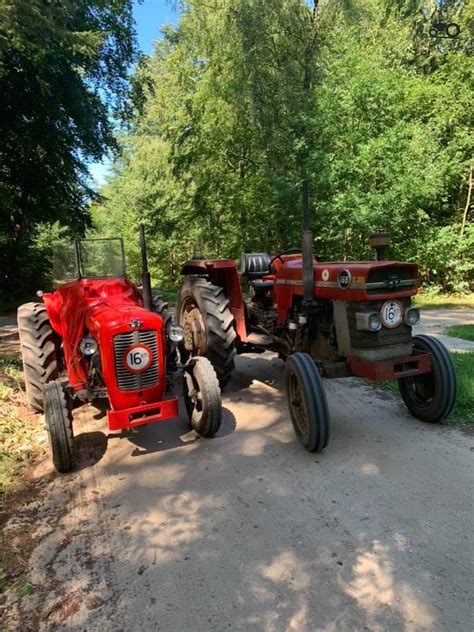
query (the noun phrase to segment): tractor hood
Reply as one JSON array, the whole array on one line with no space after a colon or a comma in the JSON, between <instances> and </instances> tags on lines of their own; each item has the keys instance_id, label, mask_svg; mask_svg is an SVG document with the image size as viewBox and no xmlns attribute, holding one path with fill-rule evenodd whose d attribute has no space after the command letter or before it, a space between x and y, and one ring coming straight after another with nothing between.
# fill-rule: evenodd
<instances>
[{"instance_id":1,"label":"tractor hood","mask_svg":"<svg viewBox=\"0 0 474 632\"><path fill-rule=\"evenodd\" d=\"M74 340L87 329L92 336L100 337L104 330L126 328L135 320L140 322L140 327L162 330L162 320L160 316L144 309L142 295L128 279L121 277L106 279L82 279L61 285L53 294L44 294L43 299L46 305L53 328L62 338L67 338L65 329L70 334L74 331Z\"/></svg>"},{"instance_id":2,"label":"tractor hood","mask_svg":"<svg viewBox=\"0 0 474 632\"><path fill-rule=\"evenodd\" d=\"M95 338L99 340L105 331L120 331L136 329L152 329L161 332L163 325L162 320L160 316L135 305L129 305L112 301L103 301L94 305L89 305L86 311L85 325L90 334Z\"/></svg>"},{"instance_id":3,"label":"tractor hood","mask_svg":"<svg viewBox=\"0 0 474 632\"><path fill-rule=\"evenodd\" d=\"M393 261L352 262L319 262L314 265L314 285L316 297L340 300L373 300L383 297L397 298L416 294L419 285L418 276L418 268L416 264ZM302 286L302 258L287 260L280 268L276 276L276 286L292 285Z\"/></svg>"},{"instance_id":4,"label":"tractor hood","mask_svg":"<svg viewBox=\"0 0 474 632\"><path fill-rule=\"evenodd\" d=\"M52 294L44 294L43 298L54 330L61 336L68 372L69 383L77 391L85 390L87 383L88 367L78 346L85 335L89 334L98 342L103 373L108 376L107 383L110 402L114 410L119 410L145 402L159 401L162 396L164 387L162 376L165 367L163 321L159 315L144 309L140 291L127 278L83 279L62 285ZM145 372L143 380L138 380L144 385L134 389L130 388L130 378L135 372L134 367L129 367L124 374L123 354L134 348L145 349L154 371L154 381L148 385Z\"/></svg>"}]
</instances>

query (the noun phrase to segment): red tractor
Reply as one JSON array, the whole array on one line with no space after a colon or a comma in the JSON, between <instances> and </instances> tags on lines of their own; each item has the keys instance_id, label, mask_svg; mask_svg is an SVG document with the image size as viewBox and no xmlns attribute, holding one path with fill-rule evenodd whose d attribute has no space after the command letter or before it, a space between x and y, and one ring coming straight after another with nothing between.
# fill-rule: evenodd
<instances>
[{"instance_id":1,"label":"red tractor","mask_svg":"<svg viewBox=\"0 0 474 632\"><path fill-rule=\"evenodd\" d=\"M240 276L234 260L208 260L198 256L185 263L181 272L187 276L179 292L176 309L177 322L185 329L181 348L186 356L204 355L212 362L222 386L231 378L235 353L275 351L285 360L285 387L294 429L302 445L311 452L325 449L329 439L329 414L321 376L327 378L357 376L375 380L397 380L402 398L413 416L427 422L440 421L449 414L454 404L456 393L456 377L452 361L446 349L437 339L424 335L412 336L412 327L419 322L419 310L411 305L411 299L419 288L417 264L384 260L389 238L387 233L375 234L369 241L377 252L376 260L360 262L324 262L312 255L312 232L306 229L303 234L303 248L270 255L266 252L242 254ZM249 300L244 301L240 279L248 283Z\"/></svg>"},{"instance_id":2,"label":"red tractor","mask_svg":"<svg viewBox=\"0 0 474 632\"><path fill-rule=\"evenodd\" d=\"M175 366L175 345L183 336L182 328L174 324L167 305L161 296L152 293L147 264L144 235L142 227L140 232L143 270L141 290L126 277L122 238L76 240L74 244L74 257L68 266L67 281L51 293L37 292L44 302L23 304L17 312L27 397L32 410L44 413L54 467L60 472L70 471L74 464L73 408L89 402L107 410L108 427L110 431L129 430L145 424L178 417L178 396L164 397L167 378ZM191 357L183 368L183 394L191 425L198 434L207 437L216 433L221 424L221 404L219 384L215 372L207 359Z\"/></svg>"}]
</instances>

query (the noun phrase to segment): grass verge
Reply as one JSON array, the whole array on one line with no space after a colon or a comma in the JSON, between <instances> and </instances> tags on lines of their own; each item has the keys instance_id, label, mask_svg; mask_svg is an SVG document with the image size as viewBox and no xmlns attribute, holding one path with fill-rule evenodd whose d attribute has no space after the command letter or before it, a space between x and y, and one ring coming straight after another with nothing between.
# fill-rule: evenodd
<instances>
[{"instance_id":1,"label":"grass verge","mask_svg":"<svg viewBox=\"0 0 474 632\"><path fill-rule=\"evenodd\" d=\"M466 295L458 295L442 294L432 295L421 292L413 297L413 304L417 307L421 309L452 308L474 308L474 294Z\"/></svg>"},{"instance_id":2,"label":"grass verge","mask_svg":"<svg viewBox=\"0 0 474 632\"><path fill-rule=\"evenodd\" d=\"M455 367L458 383L458 391L455 406L445 421L447 423L466 425L474 424L474 353L450 353ZM397 381L386 381L381 383L382 386L395 393L399 393Z\"/></svg>"},{"instance_id":3,"label":"grass verge","mask_svg":"<svg viewBox=\"0 0 474 632\"><path fill-rule=\"evenodd\" d=\"M446 335L452 336L466 340L470 341L474 341L474 325L455 325L448 327L445 331Z\"/></svg>"},{"instance_id":4,"label":"grass verge","mask_svg":"<svg viewBox=\"0 0 474 632\"><path fill-rule=\"evenodd\" d=\"M44 448L38 445L37 439L40 429L38 423L27 410L25 397L22 388L22 381L21 362L17 354L1 352L0 357L0 504L2 504L15 481L21 476L22 470L32 462L35 457L44 452Z\"/></svg>"}]
</instances>

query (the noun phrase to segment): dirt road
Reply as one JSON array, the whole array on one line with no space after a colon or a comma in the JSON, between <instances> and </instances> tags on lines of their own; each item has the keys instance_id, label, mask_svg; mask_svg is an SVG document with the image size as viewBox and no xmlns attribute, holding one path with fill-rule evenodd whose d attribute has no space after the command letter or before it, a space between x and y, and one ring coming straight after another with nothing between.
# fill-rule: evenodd
<instances>
[{"instance_id":1,"label":"dirt road","mask_svg":"<svg viewBox=\"0 0 474 632\"><path fill-rule=\"evenodd\" d=\"M90 410L75 422L82 460L79 471L45 484L38 500L26 507L10 529L11 537L35 537L38 543L29 564L34 593L7 605L3 613L8 628L57 630L225 631L304 631L471 630L472 622L473 540L473 438L455 429L428 426L408 416L398 398L354 379L326 382L332 416L332 440L325 454L311 455L295 441L282 392L282 363L271 354L238 358L236 376L224 399L225 421L215 440L201 440L187 430L185 419L148 426L129 438L108 437L104 420L94 420Z\"/></svg>"}]
</instances>

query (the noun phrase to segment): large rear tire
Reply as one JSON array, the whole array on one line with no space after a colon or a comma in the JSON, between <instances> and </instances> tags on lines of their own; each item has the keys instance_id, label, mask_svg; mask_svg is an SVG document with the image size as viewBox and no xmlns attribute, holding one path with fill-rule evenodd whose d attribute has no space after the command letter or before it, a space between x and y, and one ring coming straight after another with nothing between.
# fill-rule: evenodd
<instances>
[{"instance_id":1,"label":"large rear tire","mask_svg":"<svg viewBox=\"0 0 474 632\"><path fill-rule=\"evenodd\" d=\"M168 336L169 327L172 325L173 319L172 313L168 305L163 296L153 290L152 295L152 311L158 314L162 318L165 335L167 370L168 375L172 374L176 369L177 361L177 357L176 344L171 341Z\"/></svg>"},{"instance_id":2,"label":"large rear tire","mask_svg":"<svg viewBox=\"0 0 474 632\"><path fill-rule=\"evenodd\" d=\"M290 355L286 361L284 377L285 381L285 389L292 421L296 435L301 444L310 452L318 452L324 449L328 444L330 436L330 422L327 401L321 377L315 363L307 353L296 352Z\"/></svg>"},{"instance_id":3,"label":"large rear tire","mask_svg":"<svg viewBox=\"0 0 474 632\"><path fill-rule=\"evenodd\" d=\"M220 385L223 386L229 382L232 372L235 367L234 358L236 353L235 344L236 334L234 324L234 319L229 307L229 303L222 288L214 285L205 279L201 278L188 278L184 282L178 294L176 309L176 316L178 324L184 328L184 340L179 348L185 360L193 356L203 356L207 357L215 369Z\"/></svg>"},{"instance_id":4,"label":"large rear tire","mask_svg":"<svg viewBox=\"0 0 474 632\"><path fill-rule=\"evenodd\" d=\"M410 412L420 420L431 423L443 420L451 411L455 403L457 388L457 380L454 366L451 358L445 346L435 338L425 335L418 335L413 338L414 349L431 354L432 367L429 373L402 378L398 380L399 389L403 400Z\"/></svg>"},{"instance_id":5,"label":"large rear tire","mask_svg":"<svg viewBox=\"0 0 474 632\"><path fill-rule=\"evenodd\" d=\"M157 292L153 291L152 294L152 311L158 314L163 319L163 323L166 331L167 331L172 322L172 314L167 302L165 300L162 295Z\"/></svg>"},{"instance_id":6,"label":"large rear tire","mask_svg":"<svg viewBox=\"0 0 474 632\"><path fill-rule=\"evenodd\" d=\"M45 304L30 302L20 306L17 313L21 352L22 356L27 400L32 410L36 412L43 412L44 407L43 396L43 389L46 384L57 378L58 374L57 352L55 336L49 320Z\"/></svg>"},{"instance_id":7,"label":"large rear tire","mask_svg":"<svg viewBox=\"0 0 474 632\"><path fill-rule=\"evenodd\" d=\"M191 358L184 368L183 375L183 392L185 404L192 428L200 435L204 437L212 437L220 428L222 416L222 408L221 395L217 376L211 363L204 357Z\"/></svg>"},{"instance_id":8,"label":"large rear tire","mask_svg":"<svg viewBox=\"0 0 474 632\"><path fill-rule=\"evenodd\" d=\"M55 468L58 472L63 473L70 471L74 465L74 440L72 424L72 413L65 393L59 381L56 380L47 384L44 389L45 418L46 426L53 463Z\"/></svg>"}]
</instances>

